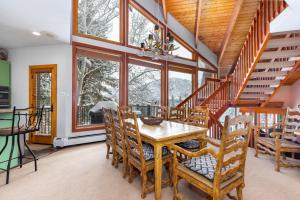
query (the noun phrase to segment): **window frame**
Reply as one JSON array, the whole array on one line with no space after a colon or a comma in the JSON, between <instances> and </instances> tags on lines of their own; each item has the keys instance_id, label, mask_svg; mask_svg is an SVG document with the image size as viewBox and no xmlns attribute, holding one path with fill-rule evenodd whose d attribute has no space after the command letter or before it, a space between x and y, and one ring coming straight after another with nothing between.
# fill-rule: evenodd
<instances>
[{"instance_id":1,"label":"window frame","mask_svg":"<svg viewBox=\"0 0 300 200\"><path fill-rule=\"evenodd\" d=\"M125 99L126 97L126 104L124 105L128 106L129 104L129 98L128 100L129 94L129 87L128 83L129 77L129 71L128 66L130 63L130 58L137 59L138 59L141 64L145 64L140 66L144 67L148 67L150 68L159 69L161 73L160 79L161 78L160 83L161 81L160 102L161 106L167 106L165 96L166 92L165 87L166 89L166 84L167 78L165 74L166 69L165 64L166 63L162 60L153 61L151 58L145 57L140 57L134 54L127 54L126 57L126 81L126 94ZM152 65L147 63L148 62L152 62L160 64L160 67L159 65L155 66L153 63Z\"/></svg>"},{"instance_id":2,"label":"window frame","mask_svg":"<svg viewBox=\"0 0 300 200\"><path fill-rule=\"evenodd\" d=\"M166 106L170 107L169 106L169 72L171 71L184 73L193 75L192 76L192 86L191 95L198 87L198 69L195 67L187 65L175 63L173 62L168 62L167 73L167 78L166 99Z\"/></svg>"},{"instance_id":3,"label":"window frame","mask_svg":"<svg viewBox=\"0 0 300 200\"><path fill-rule=\"evenodd\" d=\"M72 30L72 34L75 36L92 39L105 42L116 44L123 45L125 44L124 37L125 36L124 31L125 33L124 24L125 21L124 16L124 6L125 8L124 2L123 0L119 0L120 4L120 21L119 28L120 32L119 37L119 41L115 41L90 35L86 35L78 32L78 6L79 0L73 0L73 7L72 11L73 19Z\"/></svg>"},{"instance_id":4,"label":"window frame","mask_svg":"<svg viewBox=\"0 0 300 200\"><path fill-rule=\"evenodd\" d=\"M117 61L120 63L119 74L119 105L124 105L124 93L125 89L123 84L121 83L124 83L124 65L125 61L124 57L124 53L117 51L97 47L85 44L84 44L73 42L72 45L72 132L76 133L77 132L89 131L102 129L106 128L104 124L89 125L83 126L77 126L77 72L77 55L78 49L83 48L87 55L89 54L97 54L101 55L101 52L104 51L109 53L120 57L120 61ZM93 55L92 57L96 57L97 56ZM95 52L95 51L99 51L100 52Z\"/></svg>"}]
</instances>

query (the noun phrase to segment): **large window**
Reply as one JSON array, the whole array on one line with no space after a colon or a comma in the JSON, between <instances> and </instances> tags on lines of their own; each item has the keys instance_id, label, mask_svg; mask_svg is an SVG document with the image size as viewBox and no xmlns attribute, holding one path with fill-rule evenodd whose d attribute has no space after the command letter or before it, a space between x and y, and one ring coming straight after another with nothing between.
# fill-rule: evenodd
<instances>
[{"instance_id":1,"label":"large window","mask_svg":"<svg viewBox=\"0 0 300 200\"><path fill-rule=\"evenodd\" d=\"M128 44L133 46L140 47L142 42L147 38L149 34L153 34L155 24L150 19L145 16L134 7L133 5L129 4L128 9Z\"/></svg>"},{"instance_id":2,"label":"large window","mask_svg":"<svg viewBox=\"0 0 300 200\"><path fill-rule=\"evenodd\" d=\"M77 32L80 34L96 37L113 41L120 42L120 0L78 0L78 10L77 12L78 24L74 24L77 25Z\"/></svg>"},{"instance_id":3,"label":"large window","mask_svg":"<svg viewBox=\"0 0 300 200\"><path fill-rule=\"evenodd\" d=\"M191 95L192 91L192 74L174 71L169 71L169 96L169 106L173 107L177 105L183 100L190 95Z\"/></svg>"},{"instance_id":4,"label":"large window","mask_svg":"<svg viewBox=\"0 0 300 200\"><path fill-rule=\"evenodd\" d=\"M161 105L161 74L160 65L155 63L151 64L150 65L154 65L150 67L148 63L144 63L142 62L138 63L133 61L132 59L133 63L128 63L128 103L138 115L147 116L154 112L157 107Z\"/></svg>"},{"instance_id":5,"label":"large window","mask_svg":"<svg viewBox=\"0 0 300 200\"><path fill-rule=\"evenodd\" d=\"M103 118L101 109L104 107L116 108L119 102L119 88L120 66L119 57L109 54L101 53L99 52L95 53L94 51L90 52L85 50L77 50L75 71L76 75L73 87L76 91L76 96L73 97L76 103L75 111L76 121L72 128L91 126L91 127L96 126L103 123Z\"/></svg>"}]
</instances>

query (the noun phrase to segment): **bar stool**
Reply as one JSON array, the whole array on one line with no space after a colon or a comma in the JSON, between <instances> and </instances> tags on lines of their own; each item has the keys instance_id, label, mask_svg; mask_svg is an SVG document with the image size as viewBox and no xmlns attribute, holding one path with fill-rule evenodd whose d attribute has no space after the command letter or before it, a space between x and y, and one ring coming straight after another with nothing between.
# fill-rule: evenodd
<instances>
[{"instance_id":1,"label":"bar stool","mask_svg":"<svg viewBox=\"0 0 300 200\"><path fill-rule=\"evenodd\" d=\"M24 163L22 161L23 157L22 153L20 140L20 136L23 135L24 144L27 149L32 156L35 164L35 171L37 171L37 159L36 157L28 145L26 141L26 135L34 132L39 131L42 119L42 115L44 106L40 109L32 108L21 109L17 109L14 107L11 119L0 119L1 120L11 121L11 127L7 128L0 128L0 137L5 137L5 143L3 147L0 151L0 157L6 148L8 144L9 137L12 137L11 148L8 160L3 162L8 162L6 169L1 169L6 171L6 184L10 183L9 182L10 170L13 153L15 146L15 138L17 138L17 141L19 156L18 155L20 169Z\"/></svg>"}]
</instances>

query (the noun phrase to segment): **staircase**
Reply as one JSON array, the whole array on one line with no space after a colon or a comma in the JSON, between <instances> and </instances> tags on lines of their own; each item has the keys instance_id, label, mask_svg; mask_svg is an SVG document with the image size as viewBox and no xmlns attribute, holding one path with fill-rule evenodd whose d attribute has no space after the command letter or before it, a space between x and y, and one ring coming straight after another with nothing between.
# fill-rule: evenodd
<instances>
[{"instance_id":1,"label":"staircase","mask_svg":"<svg viewBox=\"0 0 300 200\"><path fill-rule=\"evenodd\" d=\"M292 32L272 33L268 36L269 38L267 44L262 53L258 59L258 63L254 66L253 65L254 70L248 74L244 89L243 89L238 101L251 101L255 100L260 102L261 106L264 107L269 103L271 99L288 77L300 64L300 32Z\"/></svg>"},{"instance_id":2,"label":"staircase","mask_svg":"<svg viewBox=\"0 0 300 200\"><path fill-rule=\"evenodd\" d=\"M210 113L209 133L211 137L219 139L221 131L223 127L218 119L226 110L231 105L240 105L244 103L259 105L263 106L267 104L290 73L299 65L299 61L295 61L295 57L300 56L300 36L298 32L270 33L269 29L271 21L283 11L288 5L282 0L262 0L256 15L251 26L247 37L237 61L232 74L226 80L210 79L206 79L206 83L184 100L176 107L184 107L188 111L196 106L208 106Z\"/></svg>"}]
</instances>

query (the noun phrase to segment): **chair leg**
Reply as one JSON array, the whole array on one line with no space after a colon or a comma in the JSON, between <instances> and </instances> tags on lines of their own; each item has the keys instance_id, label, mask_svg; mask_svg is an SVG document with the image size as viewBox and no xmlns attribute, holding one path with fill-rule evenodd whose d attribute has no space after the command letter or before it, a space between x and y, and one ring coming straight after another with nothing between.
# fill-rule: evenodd
<instances>
[{"instance_id":1,"label":"chair leg","mask_svg":"<svg viewBox=\"0 0 300 200\"><path fill-rule=\"evenodd\" d=\"M281 160L280 156L281 157L280 145L279 141L276 140L275 143L276 143L275 158L275 171L280 172L280 161L281 163L280 158Z\"/></svg>"},{"instance_id":2,"label":"chair leg","mask_svg":"<svg viewBox=\"0 0 300 200\"><path fill-rule=\"evenodd\" d=\"M178 177L175 169L173 169L173 180L174 194L174 198L172 199L176 200L180 199L177 197L179 197L178 182Z\"/></svg>"},{"instance_id":3,"label":"chair leg","mask_svg":"<svg viewBox=\"0 0 300 200\"><path fill-rule=\"evenodd\" d=\"M25 134L23 138L24 140L24 144L27 149L32 156L34 160L35 170L36 172L37 170L37 159L35 155L32 151L28 145L26 141L26 139Z\"/></svg>"},{"instance_id":4,"label":"chair leg","mask_svg":"<svg viewBox=\"0 0 300 200\"><path fill-rule=\"evenodd\" d=\"M15 143L15 136L11 136L12 138L12 144L10 153L8 162L7 167L6 184L10 184L9 183L10 169L12 157Z\"/></svg>"},{"instance_id":5,"label":"chair leg","mask_svg":"<svg viewBox=\"0 0 300 200\"><path fill-rule=\"evenodd\" d=\"M141 197L143 200L146 196L147 190L147 172L143 172L145 173L142 173L142 192Z\"/></svg>"},{"instance_id":6,"label":"chair leg","mask_svg":"<svg viewBox=\"0 0 300 200\"><path fill-rule=\"evenodd\" d=\"M18 133L17 138L18 142L17 140L18 144L19 156L19 160L20 168L22 168L22 163L23 165L22 161L23 155L22 154L20 142L20 136Z\"/></svg>"},{"instance_id":7,"label":"chair leg","mask_svg":"<svg viewBox=\"0 0 300 200\"><path fill-rule=\"evenodd\" d=\"M127 155L123 155L123 178L126 178L127 174L127 168L128 164L127 161L128 163L126 156Z\"/></svg>"},{"instance_id":8,"label":"chair leg","mask_svg":"<svg viewBox=\"0 0 300 200\"><path fill-rule=\"evenodd\" d=\"M173 184L173 168L172 161L170 161L168 165L169 177L169 184L172 188Z\"/></svg>"},{"instance_id":9,"label":"chair leg","mask_svg":"<svg viewBox=\"0 0 300 200\"><path fill-rule=\"evenodd\" d=\"M132 164L129 163L129 183L132 183L133 181L133 168Z\"/></svg>"},{"instance_id":10,"label":"chair leg","mask_svg":"<svg viewBox=\"0 0 300 200\"><path fill-rule=\"evenodd\" d=\"M242 195L243 186L239 186L239 188L238 186L236 190L237 192L237 200L243 200L243 193Z\"/></svg>"},{"instance_id":11,"label":"chair leg","mask_svg":"<svg viewBox=\"0 0 300 200\"><path fill-rule=\"evenodd\" d=\"M253 156L258 157L259 152L257 144L255 142L255 155Z\"/></svg>"},{"instance_id":12,"label":"chair leg","mask_svg":"<svg viewBox=\"0 0 300 200\"><path fill-rule=\"evenodd\" d=\"M0 152L0 157L1 155L4 151L7 146L9 138L9 136L6 136L5 139L5 143L3 147Z\"/></svg>"},{"instance_id":13,"label":"chair leg","mask_svg":"<svg viewBox=\"0 0 300 200\"><path fill-rule=\"evenodd\" d=\"M110 147L111 146L107 143L106 142L107 150L106 159L109 159Z\"/></svg>"}]
</instances>

